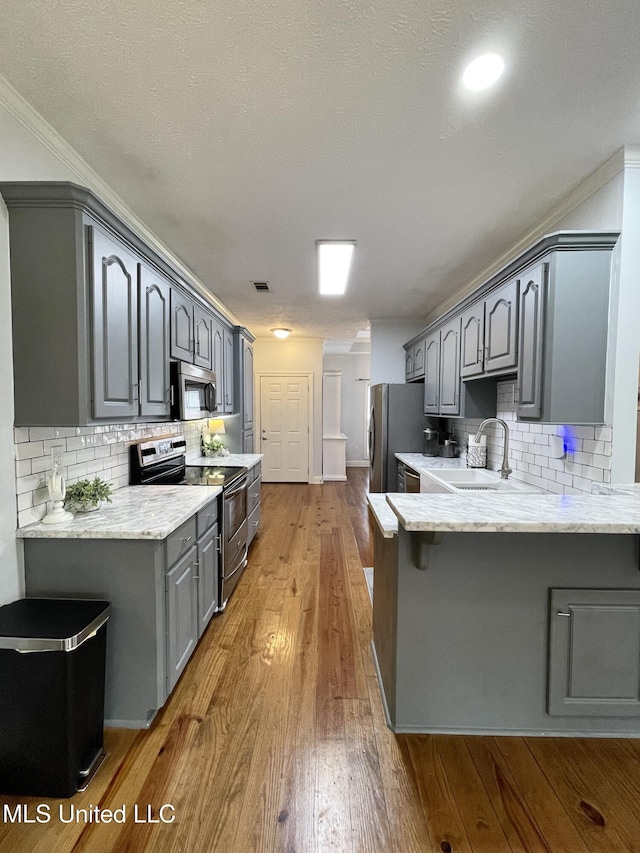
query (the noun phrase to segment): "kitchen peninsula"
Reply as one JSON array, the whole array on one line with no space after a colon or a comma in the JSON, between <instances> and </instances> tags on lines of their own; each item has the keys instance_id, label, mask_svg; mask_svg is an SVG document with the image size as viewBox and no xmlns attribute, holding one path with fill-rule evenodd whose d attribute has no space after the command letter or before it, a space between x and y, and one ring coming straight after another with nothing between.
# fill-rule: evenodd
<instances>
[{"instance_id":1,"label":"kitchen peninsula","mask_svg":"<svg viewBox=\"0 0 640 853\"><path fill-rule=\"evenodd\" d=\"M374 520L374 582L373 649L388 723L395 732L443 732L489 734L609 735L640 736L640 576L638 572L638 535L640 531L640 491L632 486L607 489L611 494L568 496L545 494L403 494L369 495Z\"/></svg>"}]
</instances>

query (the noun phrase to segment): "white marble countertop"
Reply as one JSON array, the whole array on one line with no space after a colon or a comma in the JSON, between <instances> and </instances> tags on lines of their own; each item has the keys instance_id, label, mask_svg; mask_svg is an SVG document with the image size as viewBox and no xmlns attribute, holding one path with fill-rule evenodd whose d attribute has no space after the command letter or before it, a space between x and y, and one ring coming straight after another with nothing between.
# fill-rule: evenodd
<instances>
[{"instance_id":1,"label":"white marble countertop","mask_svg":"<svg viewBox=\"0 0 640 853\"><path fill-rule=\"evenodd\" d=\"M16 533L18 538L68 538L91 539L164 539L172 532L222 491L221 486L127 486L113 492L112 503L104 503L98 512L78 513L72 521L61 525L50 525L40 522L18 529Z\"/></svg>"},{"instance_id":2,"label":"white marble countertop","mask_svg":"<svg viewBox=\"0 0 640 853\"><path fill-rule=\"evenodd\" d=\"M228 456L204 457L198 451L188 455L186 461L187 465L242 467L252 468L262 460L264 454L231 454Z\"/></svg>"},{"instance_id":3,"label":"white marble countertop","mask_svg":"<svg viewBox=\"0 0 640 853\"><path fill-rule=\"evenodd\" d=\"M367 500L375 519L384 538L393 538L398 533L398 518L387 501L387 494L381 493L368 493Z\"/></svg>"},{"instance_id":4,"label":"white marble countertop","mask_svg":"<svg viewBox=\"0 0 640 853\"><path fill-rule=\"evenodd\" d=\"M564 496L546 493L517 495L512 493L500 495L475 492L471 495L437 494L387 494L386 499L404 528L409 531L494 532L583 533L640 534L640 489L612 494Z\"/></svg>"},{"instance_id":5,"label":"white marble countertop","mask_svg":"<svg viewBox=\"0 0 640 853\"><path fill-rule=\"evenodd\" d=\"M427 457L420 453L396 453L395 457L411 467L419 473L423 470L427 471L430 469L441 469L466 468L466 457Z\"/></svg>"}]
</instances>

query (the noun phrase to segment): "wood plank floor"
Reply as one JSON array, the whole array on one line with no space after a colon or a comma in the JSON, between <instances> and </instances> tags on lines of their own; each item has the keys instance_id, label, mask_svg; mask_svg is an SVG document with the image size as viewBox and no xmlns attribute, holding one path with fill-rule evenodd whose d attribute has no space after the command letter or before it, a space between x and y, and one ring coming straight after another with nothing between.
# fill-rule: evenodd
<instances>
[{"instance_id":1,"label":"wood plank floor","mask_svg":"<svg viewBox=\"0 0 640 853\"><path fill-rule=\"evenodd\" d=\"M66 801L0 797L0 807L27 803L31 819L39 802L51 806L49 824L12 824L5 813L0 826L0 851L49 853L133 851L307 853L331 851L450 853L519 851L557 853L640 851L640 742L632 740L417 736L395 736L386 728L370 650L371 610L362 567L373 563L365 499L366 473L350 468L348 483L319 486L266 484L263 488L263 528L251 551L250 564L225 612L214 618L172 697L148 732L107 730L109 757L86 792ZM126 809L126 823L61 823L58 812L60 802L68 819L70 808ZM174 823L134 823L133 807L138 805L138 819L146 818L148 804L156 821L163 803L175 808Z\"/></svg>"}]
</instances>

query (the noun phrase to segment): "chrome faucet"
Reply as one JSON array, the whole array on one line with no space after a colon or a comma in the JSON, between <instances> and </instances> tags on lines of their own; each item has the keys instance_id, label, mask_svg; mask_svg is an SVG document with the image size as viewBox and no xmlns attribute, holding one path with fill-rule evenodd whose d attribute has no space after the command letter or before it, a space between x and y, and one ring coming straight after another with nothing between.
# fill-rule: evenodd
<instances>
[{"instance_id":1,"label":"chrome faucet","mask_svg":"<svg viewBox=\"0 0 640 853\"><path fill-rule=\"evenodd\" d=\"M504 447L502 465L499 470L501 478L506 480L512 472L512 470L509 466L508 458L509 440L509 429L507 423L502 419L495 417L491 417L483 420L480 425L474 438L475 442L479 442L484 429L489 423L494 422L501 424L504 429Z\"/></svg>"}]
</instances>

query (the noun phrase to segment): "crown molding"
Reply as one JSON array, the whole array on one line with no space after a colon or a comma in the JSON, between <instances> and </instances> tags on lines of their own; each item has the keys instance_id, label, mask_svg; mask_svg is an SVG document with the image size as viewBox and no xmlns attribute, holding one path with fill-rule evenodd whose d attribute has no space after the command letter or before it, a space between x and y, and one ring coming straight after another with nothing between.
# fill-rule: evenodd
<instances>
[{"instance_id":1,"label":"crown molding","mask_svg":"<svg viewBox=\"0 0 640 853\"><path fill-rule=\"evenodd\" d=\"M636 168L640 168L640 145L628 145L623 148L624 156L624 167Z\"/></svg>"},{"instance_id":2,"label":"crown molding","mask_svg":"<svg viewBox=\"0 0 640 853\"><path fill-rule=\"evenodd\" d=\"M80 184L90 190L145 242L159 254L164 256L177 271L201 296L211 303L234 325L239 325L240 321L194 274L126 204L84 159L78 153L35 109L4 77L0 75L0 106L63 165Z\"/></svg>"},{"instance_id":3,"label":"crown molding","mask_svg":"<svg viewBox=\"0 0 640 853\"><path fill-rule=\"evenodd\" d=\"M427 325L445 314L476 290L483 283L509 264L513 260L541 238L547 235L559 220L566 216L616 176L623 171L627 163L627 156L637 158L637 164L630 160L628 164L640 166L640 146L628 146L619 150L583 180L531 230L452 295L437 306L427 317Z\"/></svg>"}]
</instances>

